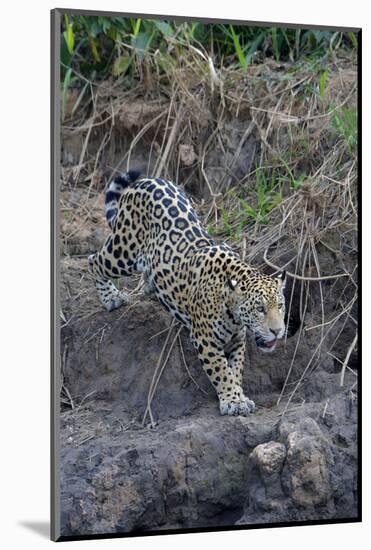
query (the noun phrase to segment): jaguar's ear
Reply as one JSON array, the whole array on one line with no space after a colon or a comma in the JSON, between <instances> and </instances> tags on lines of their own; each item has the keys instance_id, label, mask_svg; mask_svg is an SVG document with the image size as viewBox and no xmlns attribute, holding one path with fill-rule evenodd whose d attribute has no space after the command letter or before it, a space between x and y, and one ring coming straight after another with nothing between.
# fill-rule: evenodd
<instances>
[{"instance_id":1,"label":"jaguar's ear","mask_svg":"<svg viewBox=\"0 0 371 550\"><path fill-rule=\"evenodd\" d=\"M286 271L282 271L275 277L280 281L281 285L281 288L284 289L286 285L286 281L287 279L286 275Z\"/></svg>"},{"instance_id":2,"label":"jaguar's ear","mask_svg":"<svg viewBox=\"0 0 371 550\"><path fill-rule=\"evenodd\" d=\"M227 281L228 286L232 291L236 290L238 285L238 281L236 279L232 278L228 278Z\"/></svg>"}]
</instances>

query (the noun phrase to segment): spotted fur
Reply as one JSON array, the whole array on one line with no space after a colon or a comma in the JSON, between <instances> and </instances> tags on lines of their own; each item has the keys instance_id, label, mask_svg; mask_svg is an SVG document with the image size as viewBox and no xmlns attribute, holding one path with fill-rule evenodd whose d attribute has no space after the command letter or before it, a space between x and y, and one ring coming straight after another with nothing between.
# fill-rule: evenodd
<instances>
[{"instance_id":1,"label":"spotted fur","mask_svg":"<svg viewBox=\"0 0 371 550\"><path fill-rule=\"evenodd\" d=\"M242 381L247 329L254 334L258 347L264 351L272 351L278 339L283 337L285 309L283 291L285 280L284 274L274 277L263 274L245 263L225 244L216 244L210 235L206 232L189 200L180 188L170 181L157 178L139 178L138 172L130 171L111 182L106 194L106 216L112 231L101 250L89 258L89 264L101 302L110 311L129 301L127 294L117 289L112 280L143 272L147 293L154 293L168 312L189 329L191 338L206 373L216 390L219 400L221 414L246 415L255 409L254 403L243 394Z\"/></svg>"}]
</instances>

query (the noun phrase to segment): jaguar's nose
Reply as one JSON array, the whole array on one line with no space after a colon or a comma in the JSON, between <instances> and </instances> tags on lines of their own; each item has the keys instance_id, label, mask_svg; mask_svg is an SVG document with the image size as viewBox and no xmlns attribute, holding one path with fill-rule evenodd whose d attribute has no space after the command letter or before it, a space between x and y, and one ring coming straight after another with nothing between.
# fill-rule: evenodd
<instances>
[{"instance_id":1,"label":"jaguar's nose","mask_svg":"<svg viewBox=\"0 0 371 550\"><path fill-rule=\"evenodd\" d=\"M270 332L276 337L277 337L280 331L279 329L274 329L270 328Z\"/></svg>"}]
</instances>

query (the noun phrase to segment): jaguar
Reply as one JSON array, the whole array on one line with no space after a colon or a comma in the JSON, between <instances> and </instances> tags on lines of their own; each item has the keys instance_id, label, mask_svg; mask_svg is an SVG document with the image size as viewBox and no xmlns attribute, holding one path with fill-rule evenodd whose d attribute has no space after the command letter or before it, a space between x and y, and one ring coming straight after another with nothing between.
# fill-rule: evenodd
<instances>
[{"instance_id":1,"label":"jaguar","mask_svg":"<svg viewBox=\"0 0 371 550\"><path fill-rule=\"evenodd\" d=\"M128 293L115 287L114 280L142 272L147 294L154 294L169 313L187 328L205 373L216 390L221 415L246 415L255 411L255 403L245 395L242 387L247 331L253 335L259 350L272 353L285 331L285 308L284 289L286 281L285 272L270 276L247 264L226 243L217 243L203 226L190 200L179 186L166 179L140 176L139 171L131 170L114 178L107 189L105 197L105 213L111 231L101 250L89 257L89 266L101 303L109 312L129 302Z\"/></svg>"}]
</instances>

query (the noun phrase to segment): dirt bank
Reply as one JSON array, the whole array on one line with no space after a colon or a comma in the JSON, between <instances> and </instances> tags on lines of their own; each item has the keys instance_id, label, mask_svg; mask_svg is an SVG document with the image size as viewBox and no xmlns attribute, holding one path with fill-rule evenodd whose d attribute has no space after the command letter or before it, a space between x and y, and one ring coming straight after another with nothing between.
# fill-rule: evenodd
<instances>
[{"instance_id":1,"label":"dirt bank","mask_svg":"<svg viewBox=\"0 0 371 550\"><path fill-rule=\"evenodd\" d=\"M150 428L149 419L142 425L150 384L167 335L170 319L157 302L139 296L128 308L111 313L100 311L63 330L64 355L63 376L73 402L73 408L65 407L61 417L62 451L61 463L62 485L63 534L69 534L200 527L310 519L355 517L357 508L357 415L356 394L350 390L355 377L348 372L343 389L339 385L340 369L324 349L315 370L304 381L284 415L285 401L277 407L277 400L286 378L290 358L297 343L298 331L271 355L261 354L252 343L247 357L244 386L259 410L248 418L232 418L220 417L214 391L200 367L185 330L176 341L152 402L153 417L158 426ZM293 379L299 379L312 356L317 337L313 334L302 341L294 366ZM177 333L174 329L168 345ZM70 400L64 390L64 402Z\"/></svg>"}]
</instances>

